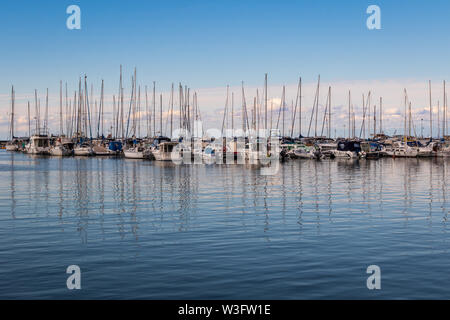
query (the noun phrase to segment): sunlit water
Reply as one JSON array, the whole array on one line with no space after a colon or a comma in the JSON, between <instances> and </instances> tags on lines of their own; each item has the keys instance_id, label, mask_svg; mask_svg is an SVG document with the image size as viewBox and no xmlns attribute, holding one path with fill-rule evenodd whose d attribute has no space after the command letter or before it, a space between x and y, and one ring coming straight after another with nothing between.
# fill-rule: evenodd
<instances>
[{"instance_id":1,"label":"sunlit water","mask_svg":"<svg viewBox=\"0 0 450 320\"><path fill-rule=\"evenodd\" d=\"M35 158L22 154L1 151L0 159L0 298L40 299L44 298L190 299L305 299L450 298L450 254L447 183L450 160L424 159L385 159L378 161L294 161L281 164L278 174L271 176L261 175L258 167L235 165L210 166L200 165L182 166L146 161L106 158ZM366 267L374 264L381 267L381 291L369 291L366 286ZM80 265L82 289L70 291L66 286L66 267L73 264Z\"/></svg>"}]
</instances>

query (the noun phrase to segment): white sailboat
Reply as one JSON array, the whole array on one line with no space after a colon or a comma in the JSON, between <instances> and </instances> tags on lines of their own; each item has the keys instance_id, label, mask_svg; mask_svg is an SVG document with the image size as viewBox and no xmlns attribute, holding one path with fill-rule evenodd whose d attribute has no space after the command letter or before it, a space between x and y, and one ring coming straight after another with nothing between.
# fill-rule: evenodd
<instances>
[{"instance_id":1,"label":"white sailboat","mask_svg":"<svg viewBox=\"0 0 450 320\"><path fill-rule=\"evenodd\" d=\"M50 154L53 156L72 156L73 154L73 142L69 139L64 137L60 137L62 138L58 138L55 142L55 145L50 148Z\"/></svg>"},{"instance_id":2,"label":"white sailboat","mask_svg":"<svg viewBox=\"0 0 450 320\"><path fill-rule=\"evenodd\" d=\"M50 148L50 154L53 156L72 156L73 154L73 150L71 147L71 143L58 143L58 144Z\"/></svg>"},{"instance_id":3,"label":"white sailboat","mask_svg":"<svg viewBox=\"0 0 450 320\"><path fill-rule=\"evenodd\" d=\"M136 146L123 151L125 152L124 153L125 158L134 159L149 159L151 154L149 150L141 146Z\"/></svg>"},{"instance_id":4,"label":"white sailboat","mask_svg":"<svg viewBox=\"0 0 450 320\"><path fill-rule=\"evenodd\" d=\"M74 149L74 155L77 156L94 156L95 154L93 150L92 146L86 143L81 143L83 144L77 145Z\"/></svg>"},{"instance_id":5,"label":"white sailboat","mask_svg":"<svg viewBox=\"0 0 450 320\"><path fill-rule=\"evenodd\" d=\"M415 148L408 146L406 142L402 141L398 141L393 143L392 147L386 150L386 155L393 157L412 158L417 157L418 153L418 152L417 148Z\"/></svg>"}]
</instances>

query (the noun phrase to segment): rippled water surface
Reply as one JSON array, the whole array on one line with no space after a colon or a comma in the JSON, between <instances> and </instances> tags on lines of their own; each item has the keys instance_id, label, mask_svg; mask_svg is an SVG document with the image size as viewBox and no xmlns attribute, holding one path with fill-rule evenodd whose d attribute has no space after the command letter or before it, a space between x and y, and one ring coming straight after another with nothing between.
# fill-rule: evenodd
<instances>
[{"instance_id":1,"label":"rippled water surface","mask_svg":"<svg viewBox=\"0 0 450 320\"><path fill-rule=\"evenodd\" d=\"M180 166L155 162L109 158L33 158L27 155L2 151L0 157L0 298L13 299L71 298L128 299L305 299L450 298L450 278L447 268L450 264L450 235L447 179L450 159L383 159L379 161L294 161L281 164L277 175L263 176L257 167L237 165L208 166L202 165ZM370 292L366 286L366 268L373 263L381 267L382 290ZM74 264L79 265L82 273L82 290L69 291L66 286L66 267Z\"/></svg>"}]
</instances>

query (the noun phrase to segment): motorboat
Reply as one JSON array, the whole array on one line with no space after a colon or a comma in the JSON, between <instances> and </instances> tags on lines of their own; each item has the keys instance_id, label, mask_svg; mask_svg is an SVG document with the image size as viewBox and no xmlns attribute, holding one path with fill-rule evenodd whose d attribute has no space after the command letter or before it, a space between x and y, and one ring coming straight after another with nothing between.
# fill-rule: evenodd
<instances>
[{"instance_id":1,"label":"motorboat","mask_svg":"<svg viewBox=\"0 0 450 320\"><path fill-rule=\"evenodd\" d=\"M50 137L49 135L44 133L39 133L41 134L35 134L30 137L30 140L26 147L26 151L28 154L39 155L50 155L50 148L51 150L50 141Z\"/></svg>"}]
</instances>

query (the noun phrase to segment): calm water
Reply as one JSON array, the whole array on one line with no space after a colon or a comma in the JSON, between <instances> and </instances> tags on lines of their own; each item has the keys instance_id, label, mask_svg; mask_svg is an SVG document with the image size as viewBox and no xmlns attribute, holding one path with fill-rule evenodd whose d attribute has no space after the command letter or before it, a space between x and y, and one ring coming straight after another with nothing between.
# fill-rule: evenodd
<instances>
[{"instance_id":1,"label":"calm water","mask_svg":"<svg viewBox=\"0 0 450 320\"><path fill-rule=\"evenodd\" d=\"M450 278L447 268L450 264L449 196L447 183L450 160L384 159L380 161L295 161L282 164L276 176L263 176L256 167L230 166L177 166L153 162L103 158L33 158L26 155L1 151L0 159L0 298L37 298L198 299L238 299L381 298L450 298ZM366 268L373 264L380 265L382 274L382 290L373 292L366 288ZM79 265L82 272L82 290L69 291L66 287L66 267L73 264Z\"/></svg>"}]
</instances>

